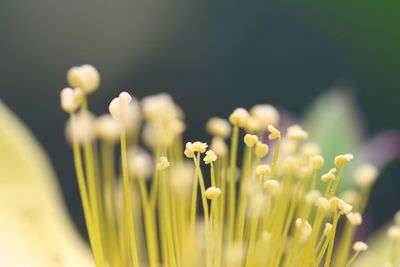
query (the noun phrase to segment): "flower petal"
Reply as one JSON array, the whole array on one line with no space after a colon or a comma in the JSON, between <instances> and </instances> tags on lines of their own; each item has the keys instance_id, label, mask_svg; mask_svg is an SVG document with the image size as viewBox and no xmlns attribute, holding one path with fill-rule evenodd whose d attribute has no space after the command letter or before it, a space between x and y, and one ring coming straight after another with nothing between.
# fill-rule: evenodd
<instances>
[{"instance_id":1,"label":"flower petal","mask_svg":"<svg viewBox=\"0 0 400 267\"><path fill-rule=\"evenodd\" d=\"M73 267L94 266L89 250L75 229L67 214L66 209L62 201L61 193L56 182L55 175L43 150L29 131L4 104L0 101L0 242L0 265L12 267L29 266L64 266Z\"/></svg>"}]
</instances>

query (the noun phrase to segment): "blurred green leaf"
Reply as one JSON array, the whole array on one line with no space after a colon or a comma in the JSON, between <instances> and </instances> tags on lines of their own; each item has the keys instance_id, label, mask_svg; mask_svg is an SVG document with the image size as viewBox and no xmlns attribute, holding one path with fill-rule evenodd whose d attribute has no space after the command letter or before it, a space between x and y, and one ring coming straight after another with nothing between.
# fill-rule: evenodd
<instances>
[{"instance_id":1,"label":"blurred green leaf","mask_svg":"<svg viewBox=\"0 0 400 267\"><path fill-rule=\"evenodd\" d=\"M325 160L325 165L321 171L325 172L334 166L334 158L338 155L347 153L351 153L355 155L355 159L361 160L363 158L361 154L357 152L363 142L362 129L362 122L354 103L352 95L347 91L334 89L318 97L306 113L304 117L304 123L305 127L310 134L311 139L320 145L322 154ZM341 183L339 190L352 186L351 177L352 170L356 164L352 161L349 165Z\"/></svg>"}]
</instances>

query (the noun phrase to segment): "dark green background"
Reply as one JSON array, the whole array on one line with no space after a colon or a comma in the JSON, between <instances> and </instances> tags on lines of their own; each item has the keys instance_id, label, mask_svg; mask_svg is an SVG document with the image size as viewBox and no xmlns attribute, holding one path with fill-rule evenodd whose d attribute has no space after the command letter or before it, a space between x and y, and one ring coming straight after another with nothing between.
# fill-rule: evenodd
<instances>
[{"instance_id":1,"label":"dark green background","mask_svg":"<svg viewBox=\"0 0 400 267\"><path fill-rule=\"evenodd\" d=\"M89 63L98 67L103 79L100 90L90 98L92 108L98 113L106 111L109 100L122 90L127 90L139 97L162 91L169 92L186 111L190 140L205 138L203 127L206 119L214 115L226 116L237 106L249 107L259 102L268 102L300 115L316 96L339 81L352 84L366 121L368 136L386 129L399 129L400 70L400 20L398 3L392 6L384 1L292 1L169 1L161 0L125 1L72 0L68 1L52 0L30 1L1 0L0 5L0 98L12 108L34 132L49 154L58 174L71 213L79 226L83 225L70 151L64 140L63 127L66 116L59 109L59 90L66 86L65 73L70 66ZM395 162L388 167L374 189L369 210L376 228L388 219L400 206L400 165Z\"/></svg>"}]
</instances>

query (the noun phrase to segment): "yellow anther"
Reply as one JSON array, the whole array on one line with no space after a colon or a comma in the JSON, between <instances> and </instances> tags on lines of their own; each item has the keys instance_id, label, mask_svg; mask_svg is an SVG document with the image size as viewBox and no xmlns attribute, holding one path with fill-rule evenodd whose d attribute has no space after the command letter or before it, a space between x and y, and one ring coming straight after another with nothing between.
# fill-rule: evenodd
<instances>
[{"instance_id":1,"label":"yellow anther","mask_svg":"<svg viewBox=\"0 0 400 267\"><path fill-rule=\"evenodd\" d=\"M341 168L343 168L345 165L346 164L351 161L354 157L352 154L347 154L343 155L340 155L336 157L335 156L335 160L334 162L336 167Z\"/></svg>"},{"instance_id":2,"label":"yellow anther","mask_svg":"<svg viewBox=\"0 0 400 267\"><path fill-rule=\"evenodd\" d=\"M273 126L271 125L268 126L268 131L270 132L269 137L268 135L269 140L273 140L279 138L280 138L280 131Z\"/></svg>"},{"instance_id":3,"label":"yellow anther","mask_svg":"<svg viewBox=\"0 0 400 267\"><path fill-rule=\"evenodd\" d=\"M262 158L263 157L268 153L269 148L267 144L264 144L260 142L257 142L255 149L255 154L258 158Z\"/></svg>"},{"instance_id":4,"label":"yellow anther","mask_svg":"<svg viewBox=\"0 0 400 267\"><path fill-rule=\"evenodd\" d=\"M209 164L216 161L217 160L217 156L215 152L211 150L208 150L206 153L206 155L203 160L204 160L205 164Z\"/></svg>"},{"instance_id":5,"label":"yellow anther","mask_svg":"<svg viewBox=\"0 0 400 267\"><path fill-rule=\"evenodd\" d=\"M215 117L210 119L209 119L206 125L206 129L209 134L220 137L225 138L229 137L231 130L231 126L227 120L220 118Z\"/></svg>"},{"instance_id":6,"label":"yellow anther","mask_svg":"<svg viewBox=\"0 0 400 267\"><path fill-rule=\"evenodd\" d=\"M316 203L316 207L317 205L322 211L327 212L329 211L330 207L330 205L329 200L324 197L319 197Z\"/></svg>"},{"instance_id":7,"label":"yellow anther","mask_svg":"<svg viewBox=\"0 0 400 267\"><path fill-rule=\"evenodd\" d=\"M352 248L353 248L354 251L358 252L362 252L367 250L368 249L368 245L365 243L361 241L358 241L354 243Z\"/></svg>"},{"instance_id":8,"label":"yellow anther","mask_svg":"<svg viewBox=\"0 0 400 267\"><path fill-rule=\"evenodd\" d=\"M230 122L234 125L242 128L245 127L249 115L247 111L243 108L238 108L233 111L229 118Z\"/></svg>"},{"instance_id":9,"label":"yellow anther","mask_svg":"<svg viewBox=\"0 0 400 267\"><path fill-rule=\"evenodd\" d=\"M244 138L244 143L245 141L246 146L251 147L253 147L258 141L258 137L256 135L246 134Z\"/></svg>"},{"instance_id":10,"label":"yellow anther","mask_svg":"<svg viewBox=\"0 0 400 267\"><path fill-rule=\"evenodd\" d=\"M286 137L291 140L295 140L297 141L304 140L308 138L308 134L301 126L297 125L293 125L293 126L288 127Z\"/></svg>"},{"instance_id":11,"label":"yellow anther","mask_svg":"<svg viewBox=\"0 0 400 267\"><path fill-rule=\"evenodd\" d=\"M64 111L68 113L75 112L79 106L80 106L83 99L83 93L81 89L77 88L73 89L69 88L64 88L61 92L60 94L61 106Z\"/></svg>"},{"instance_id":12,"label":"yellow anther","mask_svg":"<svg viewBox=\"0 0 400 267\"><path fill-rule=\"evenodd\" d=\"M357 191L353 190L346 190L348 191L344 191L340 196L340 198L344 200L345 202L350 204L354 206L358 204L360 199L360 195Z\"/></svg>"},{"instance_id":13,"label":"yellow anther","mask_svg":"<svg viewBox=\"0 0 400 267\"><path fill-rule=\"evenodd\" d=\"M270 179L272 180L268 180L264 183L264 187L271 195L275 195L279 193L280 191L280 185L278 181L276 180Z\"/></svg>"},{"instance_id":14,"label":"yellow anther","mask_svg":"<svg viewBox=\"0 0 400 267\"><path fill-rule=\"evenodd\" d=\"M323 166L324 162L324 161L323 157L319 155L316 155L311 158L311 162L313 166L315 169L319 169Z\"/></svg>"},{"instance_id":15,"label":"yellow anther","mask_svg":"<svg viewBox=\"0 0 400 267\"><path fill-rule=\"evenodd\" d=\"M260 121L256 118L252 116L249 116L247 120L246 125L244 127L246 132L249 133L256 133L262 131L263 131L261 127Z\"/></svg>"},{"instance_id":16,"label":"yellow anther","mask_svg":"<svg viewBox=\"0 0 400 267\"><path fill-rule=\"evenodd\" d=\"M80 143L83 143L92 141L95 137L94 117L91 113L87 112L79 112L72 120L72 118L67 122L66 129L66 135L69 141L70 140L75 140Z\"/></svg>"},{"instance_id":17,"label":"yellow anther","mask_svg":"<svg viewBox=\"0 0 400 267\"><path fill-rule=\"evenodd\" d=\"M258 120L260 129L258 130L265 131L269 125L276 125L279 123L279 119L280 117L278 112L275 107L272 106L267 104L260 104L262 105L257 105L253 106L250 110L250 114L255 118Z\"/></svg>"},{"instance_id":18,"label":"yellow anther","mask_svg":"<svg viewBox=\"0 0 400 267\"><path fill-rule=\"evenodd\" d=\"M335 175L331 173L329 173L329 172L321 176L321 180L325 182L328 182L330 180L335 180Z\"/></svg>"},{"instance_id":19,"label":"yellow anther","mask_svg":"<svg viewBox=\"0 0 400 267\"><path fill-rule=\"evenodd\" d=\"M390 239L395 240L400 240L400 226L394 225L396 226L392 226L388 229L387 234Z\"/></svg>"},{"instance_id":20,"label":"yellow anther","mask_svg":"<svg viewBox=\"0 0 400 267\"><path fill-rule=\"evenodd\" d=\"M182 111L174 102L171 96L162 92L161 94L158 94L145 97L141 100L141 104L144 117L147 121L155 123L155 122L175 120L180 120L184 116Z\"/></svg>"},{"instance_id":21,"label":"yellow anther","mask_svg":"<svg viewBox=\"0 0 400 267\"><path fill-rule=\"evenodd\" d=\"M341 202L338 206L340 213L341 214L349 214L352 210L353 209L352 205L349 204L344 202L344 200L342 204Z\"/></svg>"},{"instance_id":22,"label":"yellow anther","mask_svg":"<svg viewBox=\"0 0 400 267\"><path fill-rule=\"evenodd\" d=\"M216 136L212 139L210 147L213 151L219 156L221 157L226 156L228 152L228 148L223 138Z\"/></svg>"},{"instance_id":23,"label":"yellow anther","mask_svg":"<svg viewBox=\"0 0 400 267\"><path fill-rule=\"evenodd\" d=\"M126 92L121 92L123 93L120 93L119 97L114 98L110 103L109 106L109 111L112 116L116 119L118 120L122 120L123 112L124 114L125 109L127 109L127 106L132 99L130 95L128 97ZM121 97L122 94L122 99Z\"/></svg>"},{"instance_id":24,"label":"yellow anther","mask_svg":"<svg viewBox=\"0 0 400 267\"><path fill-rule=\"evenodd\" d=\"M336 212L339 207L339 205L343 204L344 202L343 200L337 197L331 197L333 198L329 199L329 210L332 212Z\"/></svg>"},{"instance_id":25,"label":"yellow anther","mask_svg":"<svg viewBox=\"0 0 400 267\"><path fill-rule=\"evenodd\" d=\"M298 171L297 175L299 179L304 180L310 179L312 177L312 173L313 169L309 166L301 166L298 170Z\"/></svg>"},{"instance_id":26,"label":"yellow anther","mask_svg":"<svg viewBox=\"0 0 400 267\"><path fill-rule=\"evenodd\" d=\"M318 200L321 196L321 193L317 190L313 190L309 192L305 195L305 201L309 204L316 204Z\"/></svg>"},{"instance_id":27,"label":"yellow anther","mask_svg":"<svg viewBox=\"0 0 400 267\"><path fill-rule=\"evenodd\" d=\"M219 188L215 187L209 187L205 192L206 197L209 199L214 199L218 198L221 194L221 190Z\"/></svg>"},{"instance_id":28,"label":"yellow anther","mask_svg":"<svg viewBox=\"0 0 400 267\"><path fill-rule=\"evenodd\" d=\"M320 148L316 143L312 142L306 142L308 143L304 143L300 148L300 150L301 154L307 157L311 157L319 154L320 152Z\"/></svg>"},{"instance_id":29,"label":"yellow anther","mask_svg":"<svg viewBox=\"0 0 400 267\"><path fill-rule=\"evenodd\" d=\"M321 176L321 180L325 182L329 181L330 180L335 180L336 178L336 176L334 175L336 172L336 168L333 168L329 170L328 173L325 174Z\"/></svg>"},{"instance_id":30,"label":"yellow anther","mask_svg":"<svg viewBox=\"0 0 400 267\"><path fill-rule=\"evenodd\" d=\"M208 146L206 143L202 143L202 142L197 141L193 143L193 151L195 152L204 153L206 150Z\"/></svg>"},{"instance_id":31,"label":"yellow anther","mask_svg":"<svg viewBox=\"0 0 400 267\"><path fill-rule=\"evenodd\" d=\"M191 158L195 157L194 156L194 152L193 143L191 142L187 142L186 144L184 153L186 157Z\"/></svg>"},{"instance_id":32,"label":"yellow anther","mask_svg":"<svg viewBox=\"0 0 400 267\"><path fill-rule=\"evenodd\" d=\"M349 221L351 225L356 226L360 225L362 222L362 217L360 213L356 212L355 213L351 212L346 215L346 216Z\"/></svg>"},{"instance_id":33,"label":"yellow anther","mask_svg":"<svg viewBox=\"0 0 400 267\"><path fill-rule=\"evenodd\" d=\"M135 148L128 151L128 164L129 172L131 173L133 177L138 178L149 178L153 170L153 160L149 153L142 149L139 149Z\"/></svg>"},{"instance_id":34,"label":"yellow anther","mask_svg":"<svg viewBox=\"0 0 400 267\"><path fill-rule=\"evenodd\" d=\"M121 126L120 122L114 119L111 115L105 114L96 119L95 124L95 128L97 136L103 140L104 140L111 143L115 143L119 139L121 130Z\"/></svg>"},{"instance_id":35,"label":"yellow anther","mask_svg":"<svg viewBox=\"0 0 400 267\"><path fill-rule=\"evenodd\" d=\"M370 164L364 164L357 168L355 172L354 178L355 182L359 187L364 188L370 188L378 177L378 172L377 168Z\"/></svg>"},{"instance_id":36,"label":"yellow anther","mask_svg":"<svg viewBox=\"0 0 400 267\"><path fill-rule=\"evenodd\" d=\"M86 94L88 94L94 91L98 88L100 81L100 76L96 68L91 65L86 64L86 65L79 66L77 67L73 67L68 71L67 76L68 83L73 87L77 87L82 89Z\"/></svg>"},{"instance_id":37,"label":"yellow anther","mask_svg":"<svg viewBox=\"0 0 400 267\"><path fill-rule=\"evenodd\" d=\"M167 157L165 156L161 156L158 161L157 164L157 170L159 170L159 171L167 169L170 165L170 162L169 162Z\"/></svg>"},{"instance_id":38,"label":"yellow anther","mask_svg":"<svg viewBox=\"0 0 400 267\"><path fill-rule=\"evenodd\" d=\"M256 167L256 176L259 177L263 176L265 177L270 175L271 173L271 169L269 165L267 165L263 164L265 165L260 165Z\"/></svg>"}]
</instances>

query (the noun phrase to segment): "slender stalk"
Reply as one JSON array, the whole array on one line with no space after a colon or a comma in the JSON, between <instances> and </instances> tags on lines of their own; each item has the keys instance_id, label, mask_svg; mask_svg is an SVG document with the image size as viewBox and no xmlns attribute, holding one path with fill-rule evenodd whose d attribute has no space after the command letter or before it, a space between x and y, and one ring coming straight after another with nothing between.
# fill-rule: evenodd
<instances>
[{"instance_id":1,"label":"slender stalk","mask_svg":"<svg viewBox=\"0 0 400 267\"><path fill-rule=\"evenodd\" d=\"M81 198L83 210L88 231L89 240L91 244L93 255L97 266L101 267L105 266L104 260L104 256L100 241L99 236L96 232L96 229L94 225L93 218L91 211L89 199L84 174L82 162L82 158L79 144L77 140L73 140L73 149L74 161L77 179ZM74 118L73 114L71 114L72 121Z\"/></svg>"},{"instance_id":2,"label":"slender stalk","mask_svg":"<svg viewBox=\"0 0 400 267\"><path fill-rule=\"evenodd\" d=\"M233 129L231 140L230 159L229 181L228 179L229 187L229 202L227 207L228 219L228 225L227 223L228 231L228 241L232 241L234 237L234 229L235 207L236 200L235 199L236 191L235 187L236 181L235 182L236 171L237 151L238 147L239 129L236 124Z\"/></svg>"},{"instance_id":3,"label":"slender stalk","mask_svg":"<svg viewBox=\"0 0 400 267\"><path fill-rule=\"evenodd\" d=\"M127 160L127 156L126 137L125 131L121 131L120 141L121 145L121 155L122 171L123 179L124 201L124 218L126 221L126 227L128 228L131 259L134 267L139 267L139 261L136 242L136 238L134 220L133 214L132 197L132 192L131 185L129 177Z\"/></svg>"}]
</instances>

